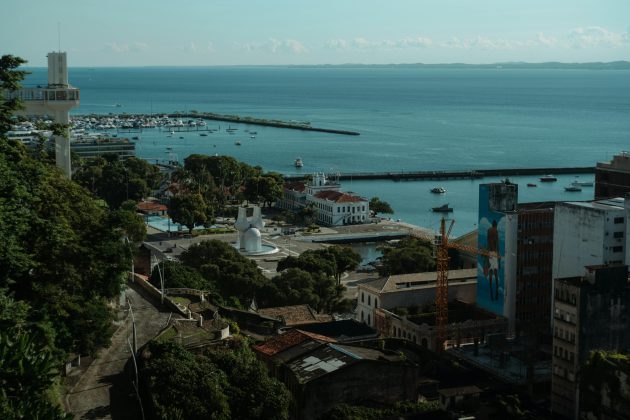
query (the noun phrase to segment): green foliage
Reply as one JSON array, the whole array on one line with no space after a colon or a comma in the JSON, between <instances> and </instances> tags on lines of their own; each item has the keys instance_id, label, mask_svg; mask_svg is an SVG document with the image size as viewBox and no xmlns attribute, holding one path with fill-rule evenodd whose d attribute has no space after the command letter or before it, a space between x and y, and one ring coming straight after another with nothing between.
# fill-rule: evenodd
<instances>
[{"instance_id":1,"label":"green foliage","mask_svg":"<svg viewBox=\"0 0 630 420\"><path fill-rule=\"evenodd\" d=\"M599 418L607 409L603 403L605 394L609 406L619 413L627 413L630 409L630 401L621 390L630 386L630 355L615 352L598 350L591 352L588 359L581 368L581 379L580 383L581 393L580 406L581 411L587 412L594 418ZM626 384L621 384L622 372L626 374Z\"/></svg>"},{"instance_id":2,"label":"green foliage","mask_svg":"<svg viewBox=\"0 0 630 420\"><path fill-rule=\"evenodd\" d=\"M144 359L141 373L147 385L157 417L163 419L179 418L194 419L210 418L223 419L287 419L290 402L290 395L284 386L276 380L269 377L263 364L257 360L248 345L247 341L236 340L233 349L217 348L206 349L203 354L195 355L174 342L150 342L147 348L148 359Z\"/></svg>"},{"instance_id":3,"label":"green foliage","mask_svg":"<svg viewBox=\"0 0 630 420\"><path fill-rule=\"evenodd\" d=\"M375 215L379 213L383 213L392 214L394 213L394 211L388 202L382 201L377 197L370 198L369 208Z\"/></svg>"},{"instance_id":4,"label":"green foliage","mask_svg":"<svg viewBox=\"0 0 630 420\"><path fill-rule=\"evenodd\" d=\"M216 284L218 292L225 299L235 297L242 301L248 301L267 283L267 279L261 273L255 262L243 256L231 245L217 240L211 240L193 244L179 256L183 264L198 271L206 281Z\"/></svg>"},{"instance_id":5,"label":"green foliage","mask_svg":"<svg viewBox=\"0 0 630 420\"><path fill-rule=\"evenodd\" d=\"M201 194L184 193L175 196L170 199L168 210L168 214L174 222L179 223L187 227L191 233L195 226L198 225L204 224L208 221L207 212L207 205Z\"/></svg>"},{"instance_id":6,"label":"green foliage","mask_svg":"<svg viewBox=\"0 0 630 420\"><path fill-rule=\"evenodd\" d=\"M376 420L386 418L394 418L410 416L437 411L439 410L439 405L437 401L427 402L419 402L402 401L389 408L375 408L360 406L356 406L345 404L339 404L334 407L323 415L320 419L324 420Z\"/></svg>"},{"instance_id":7,"label":"green foliage","mask_svg":"<svg viewBox=\"0 0 630 420\"><path fill-rule=\"evenodd\" d=\"M20 66L27 62L21 58L10 55L3 55L0 59L0 137L4 137L11 128L13 120L13 115L15 111L21 108L21 102L16 98L9 99L5 96L5 92L19 89L20 83L28 72L16 69Z\"/></svg>"},{"instance_id":8,"label":"green foliage","mask_svg":"<svg viewBox=\"0 0 630 420\"><path fill-rule=\"evenodd\" d=\"M75 181L97 196L105 200L111 209L118 209L125 200L138 201L149 195L152 189L157 188L162 178L158 167L136 157L132 157L121 161L116 155L108 154L101 157L90 159L75 166L73 177Z\"/></svg>"},{"instance_id":9,"label":"green foliage","mask_svg":"<svg viewBox=\"0 0 630 420\"><path fill-rule=\"evenodd\" d=\"M245 198L252 202L259 203L261 201L271 207L271 203L282 197L284 182L284 180L280 174L274 172L263 175L253 176L246 179L245 184Z\"/></svg>"},{"instance_id":10,"label":"green foliage","mask_svg":"<svg viewBox=\"0 0 630 420\"><path fill-rule=\"evenodd\" d=\"M413 273L431 271L435 270L435 262L432 256L431 243L414 238L405 238L396 245L382 248L383 254L380 258L381 263L378 269L380 275L384 276L388 275Z\"/></svg>"},{"instance_id":11,"label":"green foliage","mask_svg":"<svg viewBox=\"0 0 630 420\"><path fill-rule=\"evenodd\" d=\"M361 256L348 247L334 245L324 249L312 250L308 250L296 257L289 256L278 262L277 271L282 271L288 268L299 268L310 273L315 273L317 272L332 276L339 282L342 274L346 271L355 269L361 261Z\"/></svg>"}]
</instances>

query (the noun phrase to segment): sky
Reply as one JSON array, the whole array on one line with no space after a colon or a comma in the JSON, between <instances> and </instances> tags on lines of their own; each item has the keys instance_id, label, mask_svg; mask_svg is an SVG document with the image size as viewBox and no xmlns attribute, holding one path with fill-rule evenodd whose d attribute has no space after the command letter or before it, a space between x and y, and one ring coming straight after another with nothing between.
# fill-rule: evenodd
<instances>
[{"instance_id":1,"label":"sky","mask_svg":"<svg viewBox=\"0 0 630 420\"><path fill-rule=\"evenodd\" d=\"M27 59L30 66L46 66L46 52L59 50L59 31L62 51L67 51L69 66L200 66L233 65L439 63L489 63L515 61L540 62L546 61L579 62L630 60L630 0L282 0L0 0L0 54L12 54Z\"/></svg>"}]
</instances>

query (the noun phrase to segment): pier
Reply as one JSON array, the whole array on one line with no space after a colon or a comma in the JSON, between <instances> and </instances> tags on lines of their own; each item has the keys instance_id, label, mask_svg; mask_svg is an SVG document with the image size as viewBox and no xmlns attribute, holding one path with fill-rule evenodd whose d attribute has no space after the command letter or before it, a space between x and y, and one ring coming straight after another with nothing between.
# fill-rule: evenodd
<instances>
[{"instance_id":1,"label":"pier","mask_svg":"<svg viewBox=\"0 0 630 420\"><path fill-rule=\"evenodd\" d=\"M464 171L412 171L390 172L372 172L350 173L340 173L335 175L341 180L370 180L389 179L393 181L420 180L461 179L477 179L487 177L507 177L512 176L558 174L593 174L595 171L595 167L558 167L554 168L523 168L491 169ZM306 175L298 175L290 174L284 176L285 180L290 181L298 181L304 179Z\"/></svg>"}]
</instances>

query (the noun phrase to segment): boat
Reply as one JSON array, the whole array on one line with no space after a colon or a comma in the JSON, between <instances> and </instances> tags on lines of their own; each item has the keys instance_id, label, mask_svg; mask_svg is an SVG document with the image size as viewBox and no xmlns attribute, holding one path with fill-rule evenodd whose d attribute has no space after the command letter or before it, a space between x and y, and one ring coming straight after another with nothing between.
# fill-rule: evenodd
<instances>
[{"instance_id":1,"label":"boat","mask_svg":"<svg viewBox=\"0 0 630 420\"><path fill-rule=\"evenodd\" d=\"M537 187L537 184L533 183L527 183L527 187Z\"/></svg>"},{"instance_id":2,"label":"boat","mask_svg":"<svg viewBox=\"0 0 630 420\"><path fill-rule=\"evenodd\" d=\"M583 181L575 181L570 185L580 187L591 187L595 184L593 182Z\"/></svg>"},{"instance_id":3,"label":"boat","mask_svg":"<svg viewBox=\"0 0 630 420\"><path fill-rule=\"evenodd\" d=\"M257 131L250 131L249 133L253 135L256 135L257 133Z\"/></svg>"},{"instance_id":4,"label":"boat","mask_svg":"<svg viewBox=\"0 0 630 420\"><path fill-rule=\"evenodd\" d=\"M440 194L446 193L446 189L445 189L442 187L436 187L429 190L433 193Z\"/></svg>"},{"instance_id":5,"label":"boat","mask_svg":"<svg viewBox=\"0 0 630 420\"><path fill-rule=\"evenodd\" d=\"M444 204L444 205L437 207L433 207L431 210L434 212L444 213L453 212L453 208L448 205L449 204Z\"/></svg>"},{"instance_id":6,"label":"boat","mask_svg":"<svg viewBox=\"0 0 630 420\"><path fill-rule=\"evenodd\" d=\"M540 179L541 182L553 182L557 181L557 178L553 175L543 175Z\"/></svg>"},{"instance_id":7,"label":"boat","mask_svg":"<svg viewBox=\"0 0 630 420\"><path fill-rule=\"evenodd\" d=\"M140 140L140 137L138 136L134 136L133 138L132 136L132 140Z\"/></svg>"},{"instance_id":8,"label":"boat","mask_svg":"<svg viewBox=\"0 0 630 420\"><path fill-rule=\"evenodd\" d=\"M582 191L581 187L573 185L569 185L571 186L567 186L563 189L568 192L578 192Z\"/></svg>"},{"instance_id":9,"label":"boat","mask_svg":"<svg viewBox=\"0 0 630 420\"><path fill-rule=\"evenodd\" d=\"M236 141L235 144L235 145L240 146L241 144L241 142L240 141Z\"/></svg>"},{"instance_id":10,"label":"boat","mask_svg":"<svg viewBox=\"0 0 630 420\"><path fill-rule=\"evenodd\" d=\"M251 135L250 137L251 139L255 139L257 137L255 135Z\"/></svg>"},{"instance_id":11,"label":"boat","mask_svg":"<svg viewBox=\"0 0 630 420\"><path fill-rule=\"evenodd\" d=\"M180 136L179 139L184 139L184 137L182 136Z\"/></svg>"},{"instance_id":12,"label":"boat","mask_svg":"<svg viewBox=\"0 0 630 420\"><path fill-rule=\"evenodd\" d=\"M303 167L303 163L301 159L301 157L300 159L299 157L295 160L294 165L297 168L301 168Z\"/></svg>"},{"instance_id":13,"label":"boat","mask_svg":"<svg viewBox=\"0 0 630 420\"><path fill-rule=\"evenodd\" d=\"M208 134L206 133L200 133L200 136L208 136Z\"/></svg>"}]
</instances>

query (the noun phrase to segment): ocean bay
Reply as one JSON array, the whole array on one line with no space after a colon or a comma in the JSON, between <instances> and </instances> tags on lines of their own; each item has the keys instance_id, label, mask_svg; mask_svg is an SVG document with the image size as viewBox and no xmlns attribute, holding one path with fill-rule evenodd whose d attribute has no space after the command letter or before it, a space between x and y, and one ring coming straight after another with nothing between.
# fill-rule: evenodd
<instances>
[{"instance_id":1,"label":"ocean bay","mask_svg":"<svg viewBox=\"0 0 630 420\"><path fill-rule=\"evenodd\" d=\"M226 154L251 164L282 173L296 173L293 162L298 155L304 162L302 173L437 170L466 170L492 168L591 166L627 148L630 126L630 71L556 70L357 68L215 67L211 68L70 68L70 82L81 89L81 105L74 114L155 113L195 110L281 120L310 121L313 126L360 131L359 137L233 124L238 130L233 136L224 131L228 124L210 121L209 125L222 130L205 137L190 133L167 137L167 132L145 129L137 143L137 155L149 159L175 158L181 161L191 153ZM440 184L449 191L442 198L455 208L456 235L474 228L477 196L476 181L456 180L443 182L345 181L342 187L370 197L376 195L390 202L396 211L394 218L421 225L432 222L435 215L427 212L435 198L428 193L429 188ZM580 193L567 196L562 187L570 180L561 178L553 188L526 189L519 179L521 201L593 198L587 187ZM45 83L45 69L34 69L25 84ZM245 129L258 131L255 139L250 138Z\"/></svg>"}]
</instances>

